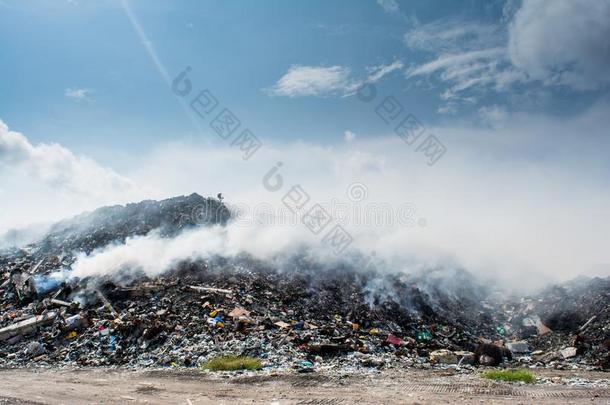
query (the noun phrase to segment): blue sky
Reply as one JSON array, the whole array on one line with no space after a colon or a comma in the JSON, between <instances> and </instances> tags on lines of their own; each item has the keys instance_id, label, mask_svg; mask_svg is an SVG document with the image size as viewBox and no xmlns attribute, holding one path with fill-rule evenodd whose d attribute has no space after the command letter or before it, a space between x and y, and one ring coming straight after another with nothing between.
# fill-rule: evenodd
<instances>
[{"instance_id":1,"label":"blue sky","mask_svg":"<svg viewBox=\"0 0 610 405\"><path fill-rule=\"evenodd\" d=\"M36 142L59 142L77 151L104 158L104 150L116 148L129 151L174 139L212 137L204 124L202 133L190 120L162 78L126 12L126 3L169 75L173 77L186 66L192 66L195 87L208 88L259 136L268 139L302 139L333 143L341 140L346 129L362 136L374 136L388 131L386 126L372 114L372 106L341 90L305 95L268 91L293 67L333 68L349 82L363 81L373 69L399 62L402 66L375 82L380 95L393 95L426 125L456 122L476 122L482 109L491 108L502 113L523 110L562 116L576 114L607 95L607 75L584 90L552 80L544 85L550 74L533 75L534 69L516 69L504 56L509 43L509 28L521 3L510 1L331 1L286 2L138 1L17 1L3 0L0 6L0 95L1 119ZM470 52L492 52L491 56L474 57L465 63L426 72L425 65L447 55L464 55ZM489 76L490 83L477 84L448 97L447 91L471 79L457 68L474 68L474 77Z\"/></svg>"},{"instance_id":2,"label":"blue sky","mask_svg":"<svg viewBox=\"0 0 610 405\"><path fill-rule=\"evenodd\" d=\"M286 187L301 184L318 203L346 202L346 191L355 183L366 186L367 203L416 206L415 215L426 226L365 229L347 223L357 246L389 255L399 252L422 263L450 262L480 273L557 276L610 274L610 258L607 253L610 195L610 137L610 0L572 1L546 0L443 1L437 0L232 1L82 0L0 0L0 231L54 221L105 205L187 194L215 195L221 191L231 203L281 207L282 193L269 193L260 180L280 160ZM230 109L264 146L246 161L236 146L214 134L209 119L199 119L188 105L196 93L207 88L223 107ZM260 229L256 226L238 231L237 244L260 244L252 249L277 248L312 237L303 229ZM433 135L445 151L432 162L419 140L411 145L395 133L396 124L411 113L424 127L426 141ZM192 93L182 98L172 92L172 81L189 65ZM392 96L400 116L387 123L379 116ZM358 89L375 87L375 99L365 103Z\"/></svg>"}]
</instances>

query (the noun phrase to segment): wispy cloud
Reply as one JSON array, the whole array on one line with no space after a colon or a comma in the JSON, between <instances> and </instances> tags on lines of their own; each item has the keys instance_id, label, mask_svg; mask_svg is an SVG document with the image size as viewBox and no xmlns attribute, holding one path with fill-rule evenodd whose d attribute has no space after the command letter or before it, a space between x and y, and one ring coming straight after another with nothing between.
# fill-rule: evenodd
<instances>
[{"instance_id":1,"label":"wispy cloud","mask_svg":"<svg viewBox=\"0 0 610 405\"><path fill-rule=\"evenodd\" d=\"M409 68L407 72L407 78L434 75L447 86L439 97L446 103L439 108L438 113L452 113L457 111L460 104L466 103L470 104L476 101L473 91L483 91L491 89L498 91L507 90L514 82L527 80L524 74L511 68L505 48L498 47L487 49L470 51L461 53L441 55L433 61Z\"/></svg>"},{"instance_id":2,"label":"wispy cloud","mask_svg":"<svg viewBox=\"0 0 610 405\"><path fill-rule=\"evenodd\" d=\"M287 73L283 75L275 85L268 90L269 94L277 96L297 97L308 96L322 96L343 94L351 86L350 77L351 72L349 68L341 66L308 66L294 65L289 68Z\"/></svg>"},{"instance_id":3,"label":"wispy cloud","mask_svg":"<svg viewBox=\"0 0 610 405\"><path fill-rule=\"evenodd\" d=\"M344 96L354 94L360 86L366 83L375 83L394 71L402 69L405 65L400 61L395 61L387 65L372 66L367 69L368 75L364 78L358 79L353 77L350 68L343 66L310 66L294 65L289 68L288 72L281 77L275 85L265 90L269 95L277 96L296 97L313 96L317 97L334 96Z\"/></svg>"},{"instance_id":4,"label":"wispy cloud","mask_svg":"<svg viewBox=\"0 0 610 405\"><path fill-rule=\"evenodd\" d=\"M382 65L376 66L369 68L369 75L366 81L369 82L377 82L385 76L397 70L403 69L404 65L402 61L398 60L388 65Z\"/></svg>"},{"instance_id":5,"label":"wispy cloud","mask_svg":"<svg viewBox=\"0 0 610 405\"><path fill-rule=\"evenodd\" d=\"M472 51L454 54L441 55L436 59L432 61L409 69L407 73L408 77L431 74L441 70L451 72L445 77L448 79L453 79L460 76L467 75L473 71L477 71L481 66L475 62L490 60L494 61L505 57L506 51L503 47Z\"/></svg>"},{"instance_id":6,"label":"wispy cloud","mask_svg":"<svg viewBox=\"0 0 610 405\"><path fill-rule=\"evenodd\" d=\"M479 120L485 125L491 128L498 128L503 126L506 124L509 117L509 113L505 107L497 105L493 105L489 106L484 106L479 108L478 112Z\"/></svg>"},{"instance_id":7,"label":"wispy cloud","mask_svg":"<svg viewBox=\"0 0 610 405\"><path fill-rule=\"evenodd\" d=\"M91 94L91 90L84 88L67 88L64 93L65 97L66 97L73 100L80 101L92 101Z\"/></svg>"},{"instance_id":8,"label":"wispy cloud","mask_svg":"<svg viewBox=\"0 0 610 405\"><path fill-rule=\"evenodd\" d=\"M477 100L472 91L495 90L506 89L512 82L522 79L522 75L513 74L506 47L506 28L472 21L442 19L414 28L405 34L404 41L409 48L426 52L434 56L433 60L409 67L405 73L408 78L433 76L446 86L440 94L443 104L438 108L438 113L455 113L463 103L471 104Z\"/></svg>"},{"instance_id":9,"label":"wispy cloud","mask_svg":"<svg viewBox=\"0 0 610 405\"><path fill-rule=\"evenodd\" d=\"M463 52L504 46L506 42L506 29L500 26L455 18L453 19L441 19L422 25L418 25L407 32L404 36L404 42L409 48L436 54L453 53Z\"/></svg>"},{"instance_id":10,"label":"wispy cloud","mask_svg":"<svg viewBox=\"0 0 610 405\"><path fill-rule=\"evenodd\" d=\"M544 87L560 85L574 91L591 90L610 84L610 46L607 40L610 35L610 0L599 1L590 7L565 2L524 0L520 7L509 15L508 20L495 25L459 19L442 19L416 27L405 34L404 41L409 48L431 54L434 59L410 67L407 71L407 78L430 76L438 80L444 87L439 94L444 103L438 110L443 113L454 112L463 104L472 104L480 93L491 91L510 94L516 84L527 84L531 88L529 93L534 94Z\"/></svg>"},{"instance_id":11,"label":"wispy cloud","mask_svg":"<svg viewBox=\"0 0 610 405\"><path fill-rule=\"evenodd\" d=\"M385 12L391 13L398 12L399 10L399 6L396 0L377 0L377 4L383 8Z\"/></svg>"}]
</instances>

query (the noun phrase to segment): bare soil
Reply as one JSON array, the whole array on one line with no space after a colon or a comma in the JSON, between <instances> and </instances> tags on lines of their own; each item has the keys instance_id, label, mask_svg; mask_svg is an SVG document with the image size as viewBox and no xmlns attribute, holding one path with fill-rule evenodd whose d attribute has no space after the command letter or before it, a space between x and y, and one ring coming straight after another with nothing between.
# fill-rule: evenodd
<instances>
[{"instance_id":1,"label":"bare soil","mask_svg":"<svg viewBox=\"0 0 610 405\"><path fill-rule=\"evenodd\" d=\"M278 374L263 372L233 375L185 370L135 370L99 369L0 369L0 404L185 404L317 404L321 405L342 404L384 404L491 403L495 404L534 403L610 403L610 388L594 387L594 381L608 380L609 374L595 372L535 370L536 375L554 382L527 385L496 382L479 378L478 373L460 374L452 370L420 370L388 371L360 374L325 372L306 374ZM584 379L589 382L587 386L574 387L566 384L576 378Z\"/></svg>"}]
</instances>

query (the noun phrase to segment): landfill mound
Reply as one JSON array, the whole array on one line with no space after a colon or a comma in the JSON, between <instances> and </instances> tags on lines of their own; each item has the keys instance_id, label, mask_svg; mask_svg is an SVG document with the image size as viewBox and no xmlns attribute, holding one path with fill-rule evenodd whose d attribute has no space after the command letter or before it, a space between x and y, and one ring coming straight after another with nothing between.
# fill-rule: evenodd
<instances>
[{"instance_id":1,"label":"landfill mound","mask_svg":"<svg viewBox=\"0 0 610 405\"><path fill-rule=\"evenodd\" d=\"M125 238L149 234L152 230L158 230L162 236L169 237L174 236L187 228L201 225L224 224L230 219L230 211L219 199L205 198L197 194L193 194L189 196L171 198L159 202L150 200L132 204L104 207L90 213L85 213L68 220L62 221L52 226L41 242L35 246L38 253L45 255L68 253L79 251L89 254L94 250L114 242L125 242Z\"/></svg>"},{"instance_id":2,"label":"landfill mound","mask_svg":"<svg viewBox=\"0 0 610 405\"><path fill-rule=\"evenodd\" d=\"M534 297L521 302L521 312L530 314L529 319L535 319L542 328L543 334L532 328L522 328L520 337L529 338L531 346L536 348L535 358L540 360L547 364L559 364L566 359L578 359L584 363L596 365L603 369L610 369L610 278L579 278L560 285L554 285L546 288Z\"/></svg>"},{"instance_id":3,"label":"landfill mound","mask_svg":"<svg viewBox=\"0 0 610 405\"><path fill-rule=\"evenodd\" d=\"M0 366L53 365L124 365L136 367L182 366L196 367L219 355L234 354L259 358L267 368L295 368L303 373L322 367L462 367L521 363L536 367L608 368L608 348L610 279L576 280L565 285L549 287L535 296L507 298L463 269L436 268L412 273L392 273L377 266L369 266L366 258L354 253L348 260L325 263L307 247L263 261L244 253L229 257L212 256L207 259L185 259L157 278L138 273L127 280L109 276L78 278L68 277L75 258L112 244L126 243L127 238L154 232L169 239L192 227L226 224L232 217L221 198L206 198L196 195L104 208L55 224L41 240L23 248L0 251Z\"/></svg>"}]
</instances>

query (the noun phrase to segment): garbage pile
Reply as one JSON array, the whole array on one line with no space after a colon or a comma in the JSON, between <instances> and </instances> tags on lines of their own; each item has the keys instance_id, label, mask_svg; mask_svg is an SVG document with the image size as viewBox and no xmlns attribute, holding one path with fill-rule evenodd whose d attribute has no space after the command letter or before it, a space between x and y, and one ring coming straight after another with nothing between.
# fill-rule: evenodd
<instances>
[{"instance_id":1,"label":"garbage pile","mask_svg":"<svg viewBox=\"0 0 610 405\"><path fill-rule=\"evenodd\" d=\"M171 237L190 227L203 225L226 224L231 216L229 209L223 204L221 199L204 198L196 193L189 196L172 198L158 202L150 200L121 206L104 207L89 213L85 213L70 219L62 221L52 226L44 238L34 247L37 257L47 257L53 255L69 254L76 251L81 251L89 254L94 250L112 243L119 242L124 243L126 238L141 235L145 235L154 230L158 230L162 236Z\"/></svg>"},{"instance_id":2,"label":"garbage pile","mask_svg":"<svg viewBox=\"0 0 610 405\"><path fill-rule=\"evenodd\" d=\"M325 264L308 248L263 261L244 253L231 257L210 257L206 259L185 259L160 277L141 276L122 283L109 276L79 279L69 277L70 267L79 253L88 253L112 243L124 243L128 237L156 232L170 239L189 227L228 223L232 215L221 199L192 196L105 208L56 224L41 241L25 247L0 252L0 366L54 365L158 367L173 366L196 367L217 355L235 354L260 358L269 369L294 368L303 373L324 367L465 367L520 363L538 367L608 368L610 280L592 280L548 288L536 296L505 299L464 270L439 268L415 273L394 273L366 266L366 259L357 255L342 263Z\"/></svg>"},{"instance_id":3,"label":"garbage pile","mask_svg":"<svg viewBox=\"0 0 610 405\"><path fill-rule=\"evenodd\" d=\"M538 362L558 368L574 367L579 364L594 365L602 369L610 369L610 278L578 278L561 285L549 286L534 296L521 298L518 303L512 303L503 308L509 315L506 329L512 332L513 337L520 339L515 345L521 347L516 351L523 356L521 360L527 363Z\"/></svg>"}]
</instances>

